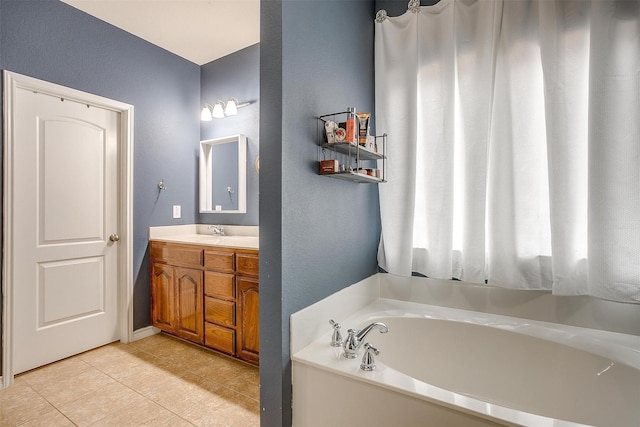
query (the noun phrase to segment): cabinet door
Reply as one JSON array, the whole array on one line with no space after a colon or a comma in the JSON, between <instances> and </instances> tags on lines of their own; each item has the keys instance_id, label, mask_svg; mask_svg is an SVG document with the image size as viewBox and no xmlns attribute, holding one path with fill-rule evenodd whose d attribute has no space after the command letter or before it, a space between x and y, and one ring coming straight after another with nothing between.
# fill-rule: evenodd
<instances>
[{"instance_id":1,"label":"cabinet door","mask_svg":"<svg viewBox=\"0 0 640 427\"><path fill-rule=\"evenodd\" d=\"M238 277L236 282L237 286L238 299L237 304L237 327L236 352L238 357L244 360L255 364L259 364L259 294L258 279L243 277Z\"/></svg>"},{"instance_id":2,"label":"cabinet door","mask_svg":"<svg viewBox=\"0 0 640 427\"><path fill-rule=\"evenodd\" d=\"M151 321L152 325L164 331L173 333L175 329L175 291L173 282L174 278L174 268L164 264L154 263L152 265L151 290Z\"/></svg>"},{"instance_id":3,"label":"cabinet door","mask_svg":"<svg viewBox=\"0 0 640 427\"><path fill-rule=\"evenodd\" d=\"M203 288L202 271L200 270L185 268L175 268L176 300L176 324L175 333L179 336L188 340L202 344L204 342L203 327L204 320L203 311Z\"/></svg>"}]
</instances>

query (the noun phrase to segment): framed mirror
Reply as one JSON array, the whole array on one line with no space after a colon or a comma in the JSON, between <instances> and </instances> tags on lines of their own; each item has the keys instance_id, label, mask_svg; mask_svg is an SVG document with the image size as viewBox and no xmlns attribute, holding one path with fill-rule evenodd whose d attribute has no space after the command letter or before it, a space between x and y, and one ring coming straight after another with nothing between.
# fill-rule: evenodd
<instances>
[{"instance_id":1,"label":"framed mirror","mask_svg":"<svg viewBox=\"0 0 640 427\"><path fill-rule=\"evenodd\" d=\"M200 183L199 193L201 213L246 213L246 137L240 134L200 141L200 165L199 169Z\"/></svg>"}]
</instances>

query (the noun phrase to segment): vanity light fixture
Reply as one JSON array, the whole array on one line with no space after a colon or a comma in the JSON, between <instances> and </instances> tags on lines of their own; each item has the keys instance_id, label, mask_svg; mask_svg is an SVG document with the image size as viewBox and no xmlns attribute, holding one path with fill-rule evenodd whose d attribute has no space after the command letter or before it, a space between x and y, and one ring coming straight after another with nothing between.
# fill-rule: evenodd
<instances>
[{"instance_id":1,"label":"vanity light fixture","mask_svg":"<svg viewBox=\"0 0 640 427\"><path fill-rule=\"evenodd\" d=\"M202 110L201 115L201 121L211 121L213 117L212 116L212 111L213 107L209 104L205 104Z\"/></svg>"},{"instance_id":2,"label":"vanity light fixture","mask_svg":"<svg viewBox=\"0 0 640 427\"><path fill-rule=\"evenodd\" d=\"M223 111L224 109L222 101L218 100L214 106L212 111L211 113L212 117L217 118L222 118L225 116Z\"/></svg>"},{"instance_id":3,"label":"vanity light fixture","mask_svg":"<svg viewBox=\"0 0 640 427\"><path fill-rule=\"evenodd\" d=\"M224 110L225 117L226 116L237 115L237 113L238 101L234 98L229 98L229 99Z\"/></svg>"},{"instance_id":4,"label":"vanity light fixture","mask_svg":"<svg viewBox=\"0 0 640 427\"><path fill-rule=\"evenodd\" d=\"M223 101L219 100L212 106L211 104L205 103L201 113L201 121L210 121L214 118L223 118L227 116L237 115L238 108L244 107L250 105L250 102L239 103L237 99L233 97L228 99L226 105Z\"/></svg>"}]
</instances>

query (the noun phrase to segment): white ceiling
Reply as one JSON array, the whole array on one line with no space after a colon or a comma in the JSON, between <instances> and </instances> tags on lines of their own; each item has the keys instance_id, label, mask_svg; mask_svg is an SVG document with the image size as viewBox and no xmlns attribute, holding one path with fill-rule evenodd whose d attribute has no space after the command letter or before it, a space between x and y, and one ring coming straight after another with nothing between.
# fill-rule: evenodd
<instances>
[{"instance_id":1,"label":"white ceiling","mask_svg":"<svg viewBox=\"0 0 640 427\"><path fill-rule=\"evenodd\" d=\"M260 0L60 0L70 5L180 56L199 65L204 64L259 42L260 30L259 26L260 20L259 16Z\"/></svg>"}]
</instances>

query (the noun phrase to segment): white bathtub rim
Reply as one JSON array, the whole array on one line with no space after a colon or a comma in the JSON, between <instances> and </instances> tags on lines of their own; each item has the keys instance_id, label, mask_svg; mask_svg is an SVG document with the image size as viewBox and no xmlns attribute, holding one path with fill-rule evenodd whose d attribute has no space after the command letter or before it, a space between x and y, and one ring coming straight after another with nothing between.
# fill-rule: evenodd
<instances>
[{"instance_id":1,"label":"white bathtub rim","mask_svg":"<svg viewBox=\"0 0 640 427\"><path fill-rule=\"evenodd\" d=\"M479 312L387 299L379 299L341 322L344 328L359 328L368 323L386 317L405 317L437 319L472 323L514 332L550 341L595 354L640 370L640 337L625 334ZM425 383L387 366L381 361L377 360L377 369L372 372L364 372L359 369L360 360L347 360L341 356L341 349L332 348L328 345L331 334L329 330L326 337L321 337L291 357L293 362L305 364L323 370L369 383L419 399L436 403L482 417L520 425L552 426L557 427L576 427L585 425L524 412L495 404L488 403L476 398L459 394Z\"/></svg>"}]
</instances>

